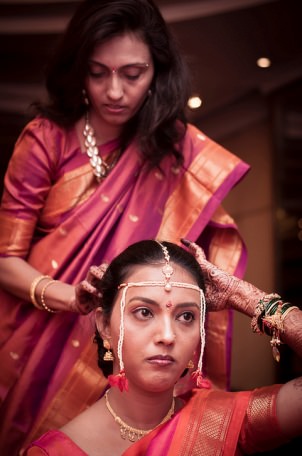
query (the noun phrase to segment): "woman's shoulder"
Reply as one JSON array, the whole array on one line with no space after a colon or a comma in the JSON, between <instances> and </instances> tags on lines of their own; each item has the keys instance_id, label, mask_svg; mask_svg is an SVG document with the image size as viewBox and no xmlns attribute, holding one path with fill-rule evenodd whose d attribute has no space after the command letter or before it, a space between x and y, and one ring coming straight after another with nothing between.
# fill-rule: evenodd
<instances>
[{"instance_id":1,"label":"woman's shoulder","mask_svg":"<svg viewBox=\"0 0 302 456\"><path fill-rule=\"evenodd\" d=\"M41 454L45 454L51 456L87 456L87 454L80 448L65 434L59 430L50 430L44 434L39 438L33 442L31 444L26 450L25 455L30 455L36 453L31 452L31 449L39 449Z\"/></svg>"},{"instance_id":2,"label":"woman's shoulder","mask_svg":"<svg viewBox=\"0 0 302 456\"><path fill-rule=\"evenodd\" d=\"M42 134L43 133L52 133L50 134L59 133L66 133L68 130L63 127L59 126L58 124L51 120L47 118L40 116L36 116L27 123L24 128L24 131L29 131Z\"/></svg>"},{"instance_id":3,"label":"woman's shoulder","mask_svg":"<svg viewBox=\"0 0 302 456\"><path fill-rule=\"evenodd\" d=\"M16 142L16 150L21 149L23 155L24 153L24 149L33 153L35 149L40 151L44 150L47 155L52 156L56 162L60 156L64 155L64 152L69 153L68 151L77 149L79 147L79 143L76 131L74 126L66 128L45 117L37 116L28 122L23 129Z\"/></svg>"},{"instance_id":4,"label":"woman's shoulder","mask_svg":"<svg viewBox=\"0 0 302 456\"><path fill-rule=\"evenodd\" d=\"M48 119L43 117L37 116L26 123L21 132L17 140L16 144L23 143L24 141L37 140L41 144L48 143L52 141L53 138L55 140L59 137L65 136L67 132L64 129L54 122Z\"/></svg>"},{"instance_id":5,"label":"woman's shoulder","mask_svg":"<svg viewBox=\"0 0 302 456\"><path fill-rule=\"evenodd\" d=\"M205 133L196 126L190 123L187 123L186 127L185 136L184 136L186 140L190 139L192 141L205 141L206 139L210 139Z\"/></svg>"},{"instance_id":6,"label":"woman's shoulder","mask_svg":"<svg viewBox=\"0 0 302 456\"><path fill-rule=\"evenodd\" d=\"M211 138L201 130L192 124L188 124L183 142L183 152L185 161L188 165L198 157L200 158L201 162L205 164L207 162L209 166L213 166L218 169L223 169L234 168L238 166L242 167L242 175L249 169L249 165L247 164L240 158L215 140Z\"/></svg>"},{"instance_id":7,"label":"woman's shoulder","mask_svg":"<svg viewBox=\"0 0 302 456\"><path fill-rule=\"evenodd\" d=\"M232 154L228 150L218 143L197 127L195 125L188 123L187 125L186 132L184 138L184 146L185 150L192 149L190 150L195 150L199 152L202 150L212 149L214 151L219 155L226 154Z\"/></svg>"}]
</instances>

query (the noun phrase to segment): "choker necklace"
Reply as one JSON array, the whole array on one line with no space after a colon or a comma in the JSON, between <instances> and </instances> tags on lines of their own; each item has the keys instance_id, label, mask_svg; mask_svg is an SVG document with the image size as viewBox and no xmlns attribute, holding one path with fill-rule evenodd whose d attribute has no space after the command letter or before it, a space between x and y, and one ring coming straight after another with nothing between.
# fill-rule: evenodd
<instances>
[{"instance_id":1,"label":"choker necklace","mask_svg":"<svg viewBox=\"0 0 302 456\"><path fill-rule=\"evenodd\" d=\"M113 168L116 164L120 156L120 149L116 156L110 164L109 164L99 155L99 151L96 142L94 131L92 127L89 123L88 116L88 112L86 112L85 119L85 124L83 132L85 148L86 148L86 152L90 160L90 163L93 169L93 173L97 178L98 181L105 178Z\"/></svg>"},{"instance_id":2,"label":"choker necklace","mask_svg":"<svg viewBox=\"0 0 302 456\"><path fill-rule=\"evenodd\" d=\"M154 429L145 430L137 429L125 423L114 411L109 403L108 392L110 390L106 390L105 396L106 406L112 416L117 423L120 427L120 436L125 440L127 436L129 441L134 442L138 440L144 436L149 433ZM162 424L169 420L174 413L175 405L175 400L173 396L172 404L168 412L162 420L157 426Z\"/></svg>"}]
</instances>

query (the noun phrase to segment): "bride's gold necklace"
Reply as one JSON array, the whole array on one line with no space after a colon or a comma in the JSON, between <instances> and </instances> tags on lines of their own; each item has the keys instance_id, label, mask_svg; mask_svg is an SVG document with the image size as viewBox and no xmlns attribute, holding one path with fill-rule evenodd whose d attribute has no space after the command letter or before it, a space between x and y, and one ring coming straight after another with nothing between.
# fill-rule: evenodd
<instances>
[{"instance_id":1,"label":"bride's gold necklace","mask_svg":"<svg viewBox=\"0 0 302 456\"><path fill-rule=\"evenodd\" d=\"M118 150L116 155L111 163L109 164L100 156L98 148L96 144L96 140L94 130L89 123L88 112L86 112L85 119L85 123L83 133L84 139L84 143L88 157L89 157L91 166L92 166L94 175L96 176L98 181L102 180L106 177L116 164L120 156L120 150Z\"/></svg>"},{"instance_id":2,"label":"bride's gold necklace","mask_svg":"<svg viewBox=\"0 0 302 456\"><path fill-rule=\"evenodd\" d=\"M152 431L154 429L145 430L137 429L129 425L122 420L114 411L111 406L109 402L108 393L108 389L105 394L105 398L106 406L112 416L117 423L120 427L120 436L125 440L127 436L129 441L134 442L138 440L144 436ZM161 425L170 419L174 413L175 407L175 401L174 397L171 406L168 412L162 420L157 426Z\"/></svg>"}]
</instances>

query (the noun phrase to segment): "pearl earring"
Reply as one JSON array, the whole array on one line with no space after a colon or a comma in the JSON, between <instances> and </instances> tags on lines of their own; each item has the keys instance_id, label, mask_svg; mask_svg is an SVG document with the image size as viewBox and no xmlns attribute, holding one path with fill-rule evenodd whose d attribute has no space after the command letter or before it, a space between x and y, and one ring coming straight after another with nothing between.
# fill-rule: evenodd
<instances>
[{"instance_id":1,"label":"pearl earring","mask_svg":"<svg viewBox=\"0 0 302 456\"><path fill-rule=\"evenodd\" d=\"M84 88L82 91L84 102L86 106L89 106L89 100L87 96L86 90Z\"/></svg>"}]
</instances>

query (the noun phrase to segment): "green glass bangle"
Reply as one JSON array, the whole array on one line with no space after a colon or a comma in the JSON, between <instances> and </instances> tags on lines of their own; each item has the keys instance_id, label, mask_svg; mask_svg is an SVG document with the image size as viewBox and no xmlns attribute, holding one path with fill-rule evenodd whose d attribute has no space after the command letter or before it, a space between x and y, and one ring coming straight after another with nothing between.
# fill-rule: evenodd
<instances>
[{"instance_id":1,"label":"green glass bangle","mask_svg":"<svg viewBox=\"0 0 302 456\"><path fill-rule=\"evenodd\" d=\"M288 309L291 307L293 307L293 305L291 303L287 302L283 304L281 310L281 314L284 314L287 310Z\"/></svg>"}]
</instances>

